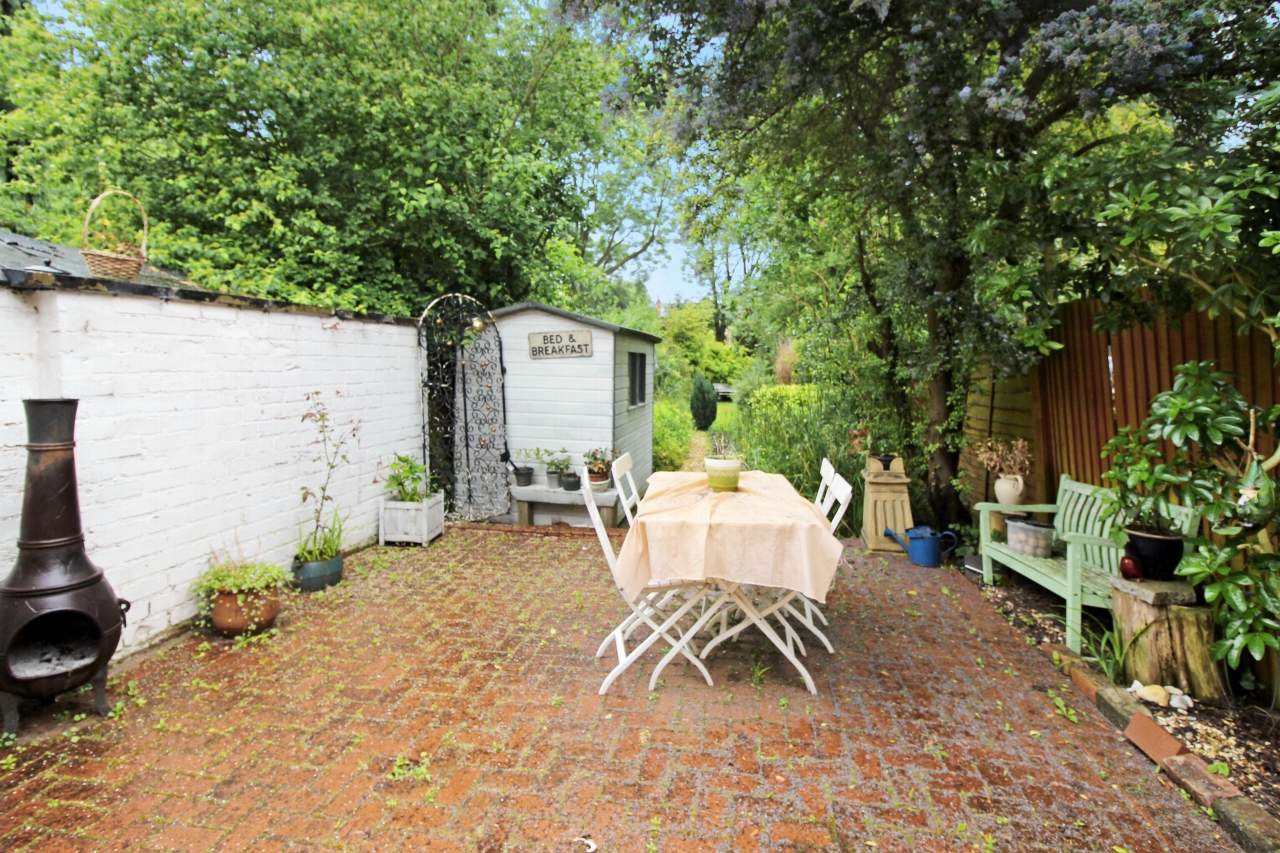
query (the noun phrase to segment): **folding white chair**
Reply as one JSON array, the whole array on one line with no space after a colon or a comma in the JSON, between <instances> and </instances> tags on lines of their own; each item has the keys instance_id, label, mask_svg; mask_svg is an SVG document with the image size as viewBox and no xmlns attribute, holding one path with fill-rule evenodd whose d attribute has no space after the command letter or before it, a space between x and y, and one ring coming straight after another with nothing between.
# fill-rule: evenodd
<instances>
[{"instance_id":1,"label":"folding white chair","mask_svg":"<svg viewBox=\"0 0 1280 853\"><path fill-rule=\"evenodd\" d=\"M824 614L808 597L798 592L778 590L771 603L760 612L766 615L775 614L782 625L789 644L795 644L801 654L806 654L804 647L787 620L788 615L803 625L820 640L830 653L834 652L833 646L817 626L814 619L825 625L829 624ZM828 458L823 458L821 465L821 481L814 502L824 516L830 518L830 532L834 535L844 517L852 498L853 489L849 482L838 473ZM793 599L803 606L803 614L792 603ZM835 515L830 514L834 506Z\"/></svg>"},{"instance_id":2,"label":"folding white chair","mask_svg":"<svg viewBox=\"0 0 1280 853\"><path fill-rule=\"evenodd\" d=\"M681 654L700 671L708 685L713 685L713 680L701 660L693 636L728 599L728 595L722 595L708 612L704 600L716 588L712 582L703 581L676 580L650 583L636 601L626 600L632 612L603 641L596 654L600 659L612 643L617 652L618 662L602 683L599 693L604 695L616 679L661 637L671 648L655 669L650 680L650 690L655 689L660 672L677 654ZM616 584L625 601L626 595L618 578L616 556L591 491L584 488L583 494L587 510ZM627 642L633 632L643 624L652 632L631 651L627 651ZM686 630L680 624L700 605L705 605L694 626ZM584 467L583 482L589 479Z\"/></svg>"},{"instance_id":3,"label":"folding white chair","mask_svg":"<svg viewBox=\"0 0 1280 853\"><path fill-rule=\"evenodd\" d=\"M634 527L634 517L640 501L638 490L631 472L633 465L633 457L628 451L621 456L612 463L612 469L613 479L616 484L629 527ZM624 481L629 486L630 496L624 486Z\"/></svg>"}]
</instances>

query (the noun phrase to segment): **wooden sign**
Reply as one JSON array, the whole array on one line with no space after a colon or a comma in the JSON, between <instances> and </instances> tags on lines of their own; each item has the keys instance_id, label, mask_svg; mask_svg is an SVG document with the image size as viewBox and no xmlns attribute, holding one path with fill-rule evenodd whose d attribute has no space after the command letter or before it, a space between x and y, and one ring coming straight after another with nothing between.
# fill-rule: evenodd
<instances>
[{"instance_id":1,"label":"wooden sign","mask_svg":"<svg viewBox=\"0 0 1280 853\"><path fill-rule=\"evenodd\" d=\"M592 343L591 332L587 330L570 330L529 334L530 357L534 359L592 357Z\"/></svg>"}]
</instances>

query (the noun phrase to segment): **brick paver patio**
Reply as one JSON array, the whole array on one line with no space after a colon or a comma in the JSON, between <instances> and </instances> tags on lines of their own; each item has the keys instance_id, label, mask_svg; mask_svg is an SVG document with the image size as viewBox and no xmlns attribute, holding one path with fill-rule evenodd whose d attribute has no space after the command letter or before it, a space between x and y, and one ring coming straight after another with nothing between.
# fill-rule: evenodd
<instances>
[{"instance_id":1,"label":"brick paver patio","mask_svg":"<svg viewBox=\"0 0 1280 853\"><path fill-rule=\"evenodd\" d=\"M1237 849L1213 823L1162 781L1106 721L955 572L913 568L900 559L851 556L827 605L837 654L809 648L819 698L806 693L787 664L755 637L713 658L714 689L674 665L655 695L647 693L647 668L632 668L606 698L595 695L607 667L591 658L601 638L624 611L594 539L454 529L427 550L370 550L349 562L350 587L288 601L280 638L243 648L192 633L128 668L110 698L126 703L120 720L89 719L14 756L16 767L0 771L0 851L179 850L586 851L575 839L588 834L602 851L901 851L988 850L1209 851ZM1056 713L1050 689L1076 711L1078 725ZM758 688L750 678L755 667L768 667Z\"/></svg>"}]
</instances>

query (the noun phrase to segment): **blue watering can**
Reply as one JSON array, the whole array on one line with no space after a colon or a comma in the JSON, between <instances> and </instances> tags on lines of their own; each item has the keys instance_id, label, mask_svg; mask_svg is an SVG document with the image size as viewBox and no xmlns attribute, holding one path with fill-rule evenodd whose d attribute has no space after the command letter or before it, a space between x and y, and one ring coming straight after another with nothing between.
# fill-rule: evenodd
<instances>
[{"instance_id":1,"label":"blue watering can","mask_svg":"<svg viewBox=\"0 0 1280 853\"><path fill-rule=\"evenodd\" d=\"M942 556L953 551L958 543L957 535L949 531L940 533L927 526L917 526L905 530L906 542L896 533L886 526L884 533L898 542L908 554L910 561L915 565L925 567L939 567ZM952 545L944 551L942 547L943 537L951 537Z\"/></svg>"}]
</instances>

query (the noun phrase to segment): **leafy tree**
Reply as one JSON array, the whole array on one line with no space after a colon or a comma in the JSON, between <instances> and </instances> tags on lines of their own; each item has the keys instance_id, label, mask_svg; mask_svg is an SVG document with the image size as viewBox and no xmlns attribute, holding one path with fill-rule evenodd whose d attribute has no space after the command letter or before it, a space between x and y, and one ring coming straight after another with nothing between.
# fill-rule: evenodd
<instances>
[{"instance_id":1,"label":"leafy tree","mask_svg":"<svg viewBox=\"0 0 1280 853\"><path fill-rule=\"evenodd\" d=\"M684 99L687 136L714 149L742 175L766 167L785 209L803 223L834 204L851 230L823 277L840 282L873 343L891 381L923 406L930 500L940 520L951 523L967 517L956 488L959 436L968 378L982 361L1013 370L1052 348L1053 307L1064 299L1103 291L1107 264L1089 250L1097 229L1098 185L1084 185L1078 198L1059 205L1059 192L1090 163L1106 162L1110 174L1124 174L1125 164L1113 158L1124 139L1108 132L1118 113L1162 110L1155 123L1201 118L1223 105L1224 79L1254 92L1266 76L1276 30L1256 3L1218 3L1207 14L1200 5L1176 0L1107 0L1086 6L1009 0L825 0L787 5L764 0L631 0L623 10L648 35L647 53L638 61L637 84L665 99L672 92Z\"/></svg>"},{"instance_id":2,"label":"leafy tree","mask_svg":"<svg viewBox=\"0 0 1280 853\"><path fill-rule=\"evenodd\" d=\"M717 397L713 384L699 371L694 376L690 402L690 408L696 428L700 430L708 430L715 420L717 415Z\"/></svg>"},{"instance_id":3,"label":"leafy tree","mask_svg":"<svg viewBox=\"0 0 1280 853\"><path fill-rule=\"evenodd\" d=\"M441 291L463 290L491 304L591 287L645 243L581 236L637 215L599 209L623 204L624 192L597 178L594 192L575 181L584 159L609 157L611 132L600 95L617 80L618 66L591 33L557 18L538 5L457 0L428 4L398 0L369 4L345 0L267 0L247 4L216 0L69 0L44 17L29 9L16 15L0 64L5 91L16 107L0 124L14 174L0 189L0 222L16 230L62 241L75 240L86 201L106 185L126 188L145 201L154 221L152 244L157 262L181 268L203 286L347 307L414 313Z\"/></svg>"}]
</instances>

